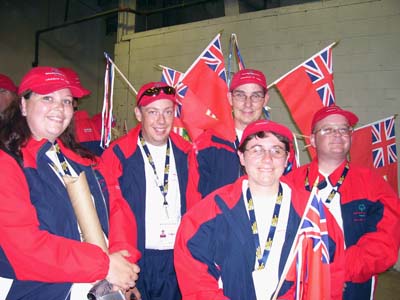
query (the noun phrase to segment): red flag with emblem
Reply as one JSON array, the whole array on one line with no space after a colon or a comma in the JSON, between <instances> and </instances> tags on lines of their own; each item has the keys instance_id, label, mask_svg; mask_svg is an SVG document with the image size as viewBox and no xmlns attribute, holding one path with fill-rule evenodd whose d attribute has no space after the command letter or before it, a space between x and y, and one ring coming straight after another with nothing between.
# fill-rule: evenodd
<instances>
[{"instance_id":1,"label":"red flag with emblem","mask_svg":"<svg viewBox=\"0 0 400 300\"><path fill-rule=\"evenodd\" d=\"M318 178L314 185L305 209L290 252L276 291L273 300L278 299L312 300L316 299L323 300L329 300L331 295L330 290L330 261L328 227L326 216L325 207L317 193L317 186ZM286 281L293 282L294 284L291 289L286 294L279 297L277 296L282 285Z\"/></svg>"},{"instance_id":2,"label":"red flag with emblem","mask_svg":"<svg viewBox=\"0 0 400 300\"><path fill-rule=\"evenodd\" d=\"M333 43L271 84L270 86L275 85L278 89L290 111L292 118L304 136L306 136L306 144L310 144L308 136L311 134L311 118L318 110L325 106L329 106L335 104L334 86L333 79L332 48L336 43ZM311 147L307 147L311 157L315 157L315 150Z\"/></svg>"},{"instance_id":3,"label":"red flag with emblem","mask_svg":"<svg viewBox=\"0 0 400 300\"><path fill-rule=\"evenodd\" d=\"M221 137L233 142L236 137L235 128L230 106L227 97L227 93L228 89L226 83L220 78L218 74L211 69L200 59L195 66L186 75L182 82L187 86L186 94L182 102L181 119L189 133L192 140L195 140L205 129L213 128Z\"/></svg>"},{"instance_id":4,"label":"red flag with emblem","mask_svg":"<svg viewBox=\"0 0 400 300\"><path fill-rule=\"evenodd\" d=\"M185 88L185 95L182 100L181 119L189 133L192 142L206 129L213 128L221 138L234 142L236 138L234 123L230 105L227 96L228 88L226 82L226 76L224 58L221 48L220 37L219 33L216 36L203 51L181 78L181 82Z\"/></svg>"},{"instance_id":5,"label":"red flag with emblem","mask_svg":"<svg viewBox=\"0 0 400 300\"><path fill-rule=\"evenodd\" d=\"M398 163L396 147L395 126L395 120L394 115L385 119L368 124L355 130L352 136L352 144L350 152L351 161L354 163L375 169L389 183L398 195Z\"/></svg>"}]
</instances>

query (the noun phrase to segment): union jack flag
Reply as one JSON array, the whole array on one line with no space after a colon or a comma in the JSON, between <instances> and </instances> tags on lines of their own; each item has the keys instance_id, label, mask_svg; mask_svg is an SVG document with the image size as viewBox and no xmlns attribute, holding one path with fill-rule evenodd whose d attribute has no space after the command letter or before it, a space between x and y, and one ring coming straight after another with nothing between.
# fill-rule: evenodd
<instances>
[{"instance_id":1,"label":"union jack flag","mask_svg":"<svg viewBox=\"0 0 400 300\"><path fill-rule=\"evenodd\" d=\"M245 69L245 66L244 61L241 55L239 48L236 34L233 34L234 42L234 51L236 59L238 65L238 69L241 70Z\"/></svg>"},{"instance_id":2,"label":"union jack flag","mask_svg":"<svg viewBox=\"0 0 400 300\"><path fill-rule=\"evenodd\" d=\"M178 84L180 82L180 78L182 74L182 73L178 71L168 67L159 65L162 67L162 72L161 81L164 82L170 86L171 86L175 88Z\"/></svg>"},{"instance_id":3,"label":"union jack flag","mask_svg":"<svg viewBox=\"0 0 400 300\"><path fill-rule=\"evenodd\" d=\"M332 43L300 64L290 71L268 86L276 85L288 108L293 119L304 136L306 145L310 143L309 137L312 130L309 118L319 110L325 106L329 106L335 103L333 73L332 48L337 43ZM311 158L316 156L315 148L309 147L307 148Z\"/></svg>"},{"instance_id":4,"label":"union jack flag","mask_svg":"<svg viewBox=\"0 0 400 300\"><path fill-rule=\"evenodd\" d=\"M291 250L289 255L273 299L276 299L280 289L285 281L294 282L295 292L294 299L299 300L327 300L331 299L330 290L330 259L328 237L328 227L323 203L317 193L317 186L316 188L317 178L312 190Z\"/></svg>"},{"instance_id":5,"label":"union jack flag","mask_svg":"<svg viewBox=\"0 0 400 300\"><path fill-rule=\"evenodd\" d=\"M204 61L205 64L218 74L218 76L226 82L227 80L225 68L224 57L222 52L220 38L220 34L217 34L216 36L204 50L201 54L189 68L182 77L181 80L195 67L200 60Z\"/></svg>"},{"instance_id":6,"label":"union jack flag","mask_svg":"<svg viewBox=\"0 0 400 300\"><path fill-rule=\"evenodd\" d=\"M306 61L303 65L307 74L312 82L315 89L319 96L321 101L324 106L329 106L334 104L335 100L333 78L332 50L332 48L328 47L317 55Z\"/></svg>"},{"instance_id":7,"label":"union jack flag","mask_svg":"<svg viewBox=\"0 0 400 300\"><path fill-rule=\"evenodd\" d=\"M234 72L231 72L231 66L232 56L234 52L236 62L237 64L237 70L241 70L245 69L245 66L244 61L240 53L236 34L232 32L229 45L228 70L227 74L228 78L227 80L228 86L230 85L231 77Z\"/></svg>"},{"instance_id":8,"label":"union jack flag","mask_svg":"<svg viewBox=\"0 0 400 300\"><path fill-rule=\"evenodd\" d=\"M168 67L160 65L162 69L161 81L166 83L171 86L175 88L176 92L177 99L177 103L176 116L180 118L182 107L182 99L183 99L185 95L188 87L181 82L181 78L183 77L183 73Z\"/></svg>"},{"instance_id":9,"label":"union jack flag","mask_svg":"<svg viewBox=\"0 0 400 300\"><path fill-rule=\"evenodd\" d=\"M394 118L390 117L379 122L372 124L372 147L373 163L375 168L380 168L397 162L397 153L396 148Z\"/></svg>"},{"instance_id":10,"label":"union jack flag","mask_svg":"<svg viewBox=\"0 0 400 300\"><path fill-rule=\"evenodd\" d=\"M220 78L222 78L226 83L226 73L225 68L224 57L221 48L220 35L219 33L205 50L201 58L212 70L218 74Z\"/></svg>"},{"instance_id":11,"label":"union jack flag","mask_svg":"<svg viewBox=\"0 0 400 300\"><path fill-rule=\"evenodd\" d=\"M296 267L295 286L295 300L312 300L317 299L322 300L326 300L330 299L330 282L329 265L330 259L327 224L324 209L324 205L316 192L312 192L310 196L310 202L307 206L297 236L297 241L298 248L296 258L294 262Z\"/></svg>"},{"instance_id":12,"label":"union jack flag","mask_svg":"<svg viewBox=\"0 0 400 300\"><path fill-rule=\"evenodd\" d=\"M299 235L305 235L305 237L312 240L313 250L315 252L321 249L322 256L321 259L323 264L328 264L330 260L328 246L329 245L328 238L328 233L325 213L323 208L324 204L322 203L321 198L314 194L312 199L309 208L306 213L303 221L300 228Z\"/></svg>"},{"instance_id":13,"label":"union jack flag","mask_svg":"<svg viewBox=\"0 0 400 300\"><path fill-rule=\"evenodd\" d=\"M178 97L178 101L184 98L187 88L181 81L183 77L183 73L168 67L159 65L162 67L162 72L161 81L166 83L171 86L175 88Z\"/></svg>"},{"instance_id":14,"label":"union jack flag","mask_svg":"<svg viewBox=\"0 0 400 300\"><path fill-rule=\"evenodd\" d=\"M353 163L375 169L377 173L381 175L391 186L398 193L398 162L396 146L395 129L395 116L391 116L386 118L376 121L355 129L355 130L352 136L352 145L350 151L350 156Z\"/></svg>"},{"instance_id":15,"label":"union jack flag","mask_svg":"<svg viewBox=\"0 0 400 300\"><path fill-rule=\"evenodd\" d=\"M102 113L102 122L101 137L100 148L106 149L109 145L111 141L112 136L111 135L112 122L113 102L113 91L115 74L114 69L114 64L108 54L104 52L106 60L106 66L104 82L104 93Z\"/></svg>"}]
</instances>

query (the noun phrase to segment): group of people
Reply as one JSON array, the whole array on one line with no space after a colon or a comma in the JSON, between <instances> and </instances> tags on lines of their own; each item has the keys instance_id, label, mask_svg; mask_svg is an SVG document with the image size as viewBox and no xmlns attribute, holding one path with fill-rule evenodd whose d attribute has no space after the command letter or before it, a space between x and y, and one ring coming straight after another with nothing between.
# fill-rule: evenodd
<instances>
[{"instance_id":1,"label":"group of people","mask_svg":"<svg viewBox=\"0 0 400 300\"><path fill-rule=\"evenodd\" d=\"M324 204L329 238L330 299L372 299L376 285L376 276L396 263L400 240L400 203L398 197L385 180L367 168L354 165L347 160L353 128L358 120L356 115L337 106L325 107L311 117L311 145L316 148L317 157L309 164L294 169L294 135L286 126L270 120L263 110L269 99L265 75L258 70L244 69L233 75L227 97L232 109L237 139L234 143L225 140L210 128L190 143L172 131L177 102L174 88L162 82L149 82L138 90L134 112L139 124L125 135L116 140L102 153L94 153L76 138L74 103L89 93L81 84L78 75L63 68L37 67L30 70L22 79L18 88L0 77L0 94L8 87L15 93L14 99L0 115L0 273L0 299L85 299L90 286L104 279L126 299L160 300L199 299L295 299L296 285L292 278L285 278L284 271L314 183L318 179L318 192ZM85 233L72 204L64 177L75 178L84 172L92 201L108 249L85 241Z\"/></svg>"}]
</instances>

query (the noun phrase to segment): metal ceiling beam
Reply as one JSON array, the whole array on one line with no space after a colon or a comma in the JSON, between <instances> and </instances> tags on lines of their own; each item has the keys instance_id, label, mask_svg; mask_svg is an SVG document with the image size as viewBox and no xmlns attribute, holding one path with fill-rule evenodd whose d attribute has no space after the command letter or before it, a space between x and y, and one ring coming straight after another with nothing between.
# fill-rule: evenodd
<instances>
[{"instance_id":1,"label":"metal ceiling beam","mask_svg":"<svg viewBox=\"0 0 400 300\"><path fill-rule=\"evenodd\" d=\"M193 1L193 2L174 5L165 8L155 9L156 10L140 11L129 8L119 8L113 9L96 14L76 20L65 22L61 24L38 30L35 33L35 48L34 61L32 62L32 66L35 67L39 65L39 46L40 38L41 34L51 31L66 27L72 25L81 23L118 13L122 13L124 12L128 13L132 13L136 15L148 16L154 14L159 13L170 10L179 8L183 8L203 3L217 1L215 0L200 0L198 1Z\"/></svg>"}]
</instances>

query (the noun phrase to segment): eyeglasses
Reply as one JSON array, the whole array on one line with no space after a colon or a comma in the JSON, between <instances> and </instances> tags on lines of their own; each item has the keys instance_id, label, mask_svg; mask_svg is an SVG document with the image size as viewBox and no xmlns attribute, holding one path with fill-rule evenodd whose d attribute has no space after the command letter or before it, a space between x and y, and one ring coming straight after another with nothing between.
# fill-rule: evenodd
<instances>
[{"instance_id":1,"label":"eyeglasses","mask_svg":"<svg viewBox=\"0 0 400 300\"><path fill-rule=\"evenodd\" d=\"M316 133L320 132L321 135L326 136L330 136L335 134L338 133L342 136L349 136L352 134L353 130L354 129L350 126L330 126L328 127L324 127L314 131L314 133Z\"/></svg>"},{"instance_id":2,"label":"eyeglasses","mask_svg":"<svg viewBox=\"0 0 400 300\"><path fill-rule=\"evenodd\" d=\"M282 148L278 146L275 146L268 149L263 148L262 146L256 145L248 149L244 149L249 153L249 155L255 158L260 158L264 157L267 152L269 153L272 158L274 158L278 159L283 158L287 155L287 151Z\"/></svg>"},{"instance_id":3,"label":"eyeglasses","mask_svg":"<svg viewBox=\"0 0 400 300\"><path fill-rule=\"evenodd\" d=\"M164 86L166 87L153 87L146 90L143 93L140 97L137 102L141 102L139 101L145 96L155 96L159 95L161 91L165 94L168 95L175 95L175 90L173 87L169 86Z\"/></svg>"},{"instance_id":4,"label":"eyeglasses","mask_svg":"<svg viewBox=\"0 0 400 300\"><path fill-rule=\"evenodd\" d=\"M232 92L233 100L234 100L240 103L244 103L249 97L250 101L254 104L257 104L265 100L265 95L262 93L253 93L249 96L248 97L245 93L237 91L238 92Z\"/></svg>"}]
</instances>

